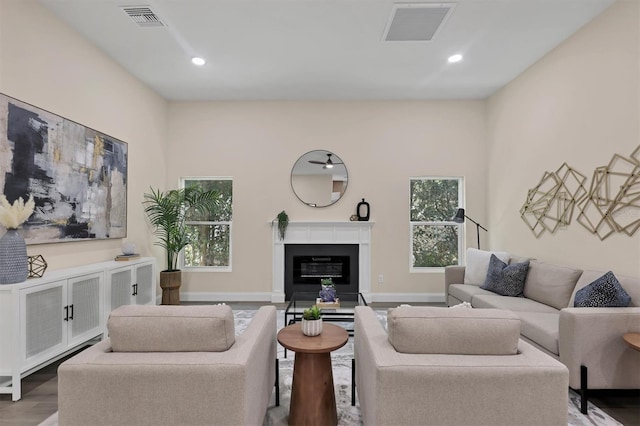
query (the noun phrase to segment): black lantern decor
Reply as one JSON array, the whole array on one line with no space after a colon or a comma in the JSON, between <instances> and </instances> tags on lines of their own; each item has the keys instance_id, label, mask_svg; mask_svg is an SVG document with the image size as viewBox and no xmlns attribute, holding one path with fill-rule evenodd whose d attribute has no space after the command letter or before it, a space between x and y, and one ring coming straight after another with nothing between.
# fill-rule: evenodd
<instances>
[{"instance_id":1,"label":"black lantern decor","mask_svg":"<svg viewBox=\"0 0 640 426\"><path fill-rule=\"evenodd\" d=\"M370 216L370 207L369 203L365 201L364 197L361 202L358 203L357 207L357 211L358 221L368 221Z\"/></svg>"}]
</instances>

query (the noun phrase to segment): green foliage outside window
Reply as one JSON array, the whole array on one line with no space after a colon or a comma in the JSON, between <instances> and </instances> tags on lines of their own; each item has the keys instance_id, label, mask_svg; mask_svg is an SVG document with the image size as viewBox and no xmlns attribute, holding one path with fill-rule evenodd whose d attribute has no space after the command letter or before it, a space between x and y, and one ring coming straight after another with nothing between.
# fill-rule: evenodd
<instances>
[{"instance_id":1,"label":"green foliage outside window","mask_svg":"<svg viewBox=\"0 0 640 426\"><path fill-rule=\"evenodd\" d=\"M413 267L442 267L458 264L458 226L416 225L413 229Z\"/></svg>"},{"instance_id":2,"label":"green foliage outside window","mask_svg":"<svg viewBox=\"0 0 640 426\"><path fill-rule=\"evenodd\" d=\"M462 183L460 178L422 178L410 180L411 201L410 210L412 253L412 268L420 268L441 267L458 264L459 258L459 225L451 221L457 209L462 203L460 187Z\"/></svg>"},{"instance_id":3,"label":"green foliage outside window","mask_svg":"<svg viewBox=\"0 0 640 426\"><path fill-rule=\"evenodd\" d=\"M187 224L193 241L184 251L184 267L231 267L231 236L232 214L232 179L200 179L189 179L184 181L185 188L195 187L205 190L216 190L219 194L217 209L209 214L203 214L196 211L189 215Z\"/></svg>"}]
</instances>

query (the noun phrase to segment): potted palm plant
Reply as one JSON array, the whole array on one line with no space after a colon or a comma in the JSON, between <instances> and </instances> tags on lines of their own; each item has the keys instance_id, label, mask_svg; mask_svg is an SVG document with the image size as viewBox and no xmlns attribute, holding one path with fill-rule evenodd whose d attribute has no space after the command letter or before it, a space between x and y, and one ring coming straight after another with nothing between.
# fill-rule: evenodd
<instances>
[{"instance_id":1,"label":"potted palm plant","mask_svg":"<svg viewBox=\"0 0 640 426\"><path fill-rule=\"evenodd\" d=\"M151 188L151 192L144 194L144 209L159 240L155 244L162 247L166 250L166 269L160 272L160 285L163 291L162 298L162 304L180 304L179 291L181 284L181 271L178 267L179 254L187 245L191 244L194 237L187 223L188 218L194 215L209 216L216 210L220 195L218 191L207 191L194 187L171 190L165 192Z\"/></svg>"}]
</instances>

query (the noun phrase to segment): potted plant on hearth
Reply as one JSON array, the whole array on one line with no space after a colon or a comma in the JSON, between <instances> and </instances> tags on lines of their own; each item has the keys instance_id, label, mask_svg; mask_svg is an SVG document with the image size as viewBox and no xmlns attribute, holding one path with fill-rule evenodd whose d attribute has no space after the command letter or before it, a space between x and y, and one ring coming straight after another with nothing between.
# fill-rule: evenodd
<instances>
[{"instance_id":1,"label":"potted plant on hearth","mask_svg":"<svg viewBox=\"0 0 640 426\"><path fill-rule=\"evenodd\" d=\"M322 310L315 305L311 306L313 307L308 308L303 311L302 324L302 331L304 335L311 336L316 336L322 333Z\"/></svg>"},{"instance_id":2,"label":"potted plant on hearth","mask_svg":"<svg viewBox=\"0 0 640 426\"><path fill-rule=\"evenodd\" d=\"M321 297L322 302L336 302L336 290L332 278L321 278L321 289L319 293L320 299Z\"/></svg>"},{"instance_id":3,"label":"potted plant on hearth","mask_svg":"<svg viewBox=\"0 0 640 426\"><path fill-rule=\"evenodd\" d=\"M180 304L179 291L181 284L181 272L178 268L179 253L188 245L192 243L195 236L187 224L188 219L196 215L204 217L211 216L219 205L220 193L216 191L206 191L196 187L181 188L164 192L151 188L151 193L145 193L143 205L150 222L158 238L157 244L166 250L167 257L166 269L160 272L160 285L163 291L162 298L162 304Z\"/></svg>"}]
</instances>

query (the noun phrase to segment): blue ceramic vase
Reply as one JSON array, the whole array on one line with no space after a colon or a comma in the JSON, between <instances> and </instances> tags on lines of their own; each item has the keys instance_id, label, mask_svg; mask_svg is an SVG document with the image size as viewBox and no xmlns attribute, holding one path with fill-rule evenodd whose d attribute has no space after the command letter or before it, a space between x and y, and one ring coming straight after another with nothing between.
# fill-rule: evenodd
<instances>
[{"instance_id":1,"label":"blue ceramic vase","mask_svg":"<svg viewBox=\"0 0 640 426\"><path fill-rule=\"evenodd\" d=\"M8 229L6 233L0 238L0 284L10 284L22 282L26 280L28 275L28 259L25 241L16 229Z\"/></svg>"}]
</instances>

